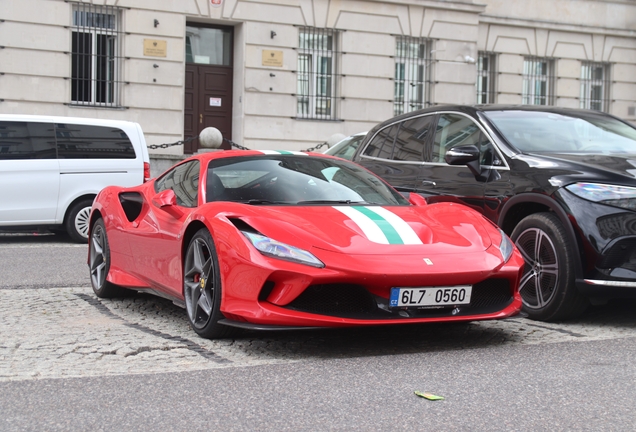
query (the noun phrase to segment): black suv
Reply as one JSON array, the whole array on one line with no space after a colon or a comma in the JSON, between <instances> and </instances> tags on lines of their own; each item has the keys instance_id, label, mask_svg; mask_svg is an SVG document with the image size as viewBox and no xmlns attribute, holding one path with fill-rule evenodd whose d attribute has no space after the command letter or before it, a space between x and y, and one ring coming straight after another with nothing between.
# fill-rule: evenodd
<instances>
[{"instance_id":1,"label":"black suv","mask_svg":"<svg viewBox=\"0 0 636 432\"><path fill-rule=\"evenodd\" d=\"M415 192L425 196L429 204L441 201L453 201L470 206L498 225L510 236L525 258L526 264L520 290L524 303L524 311L533 319L551 321L571 318L583 312L590 303L603 303L609 298L636 297L636 129L620 119L600 112L551 107L478 105L474 106L438 106L402 115L381 123L370 131L353 156L353 160L382 177L401 192Z\"/></svg>"}]
</instances>

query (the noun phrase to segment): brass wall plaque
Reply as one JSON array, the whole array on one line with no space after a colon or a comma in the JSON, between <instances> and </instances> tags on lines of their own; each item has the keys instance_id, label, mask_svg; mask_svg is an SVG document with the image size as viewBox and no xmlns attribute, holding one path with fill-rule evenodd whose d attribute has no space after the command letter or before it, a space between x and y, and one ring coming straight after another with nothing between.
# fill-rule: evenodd
<instances>
[{"instance_id":1,"label":"brass wall plaque","mask_svg":"<svg viewBox=\"0 0 636 432\"><path fill-rule=\"evenodd\" d=\"M262 65L264 66L283 67L283 51L267 50L262 50Z\"/></svg>"},{"instance_id":2,"label":"brass wall plaque","mask_svg":"<svg viewBox=\"0 0 636 432\"><path fill-rule=\"evenodd\" d=\"M167 57L167 41L163 40L144 39L144 43L143 52L144 56L163 57Z\"/></svg>"}]
</instances>

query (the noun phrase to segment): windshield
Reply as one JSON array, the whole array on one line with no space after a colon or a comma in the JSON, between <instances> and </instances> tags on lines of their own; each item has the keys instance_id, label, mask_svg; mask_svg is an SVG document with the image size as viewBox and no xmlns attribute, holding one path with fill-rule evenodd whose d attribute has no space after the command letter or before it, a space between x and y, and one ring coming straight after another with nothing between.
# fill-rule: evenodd
<instances>
[{"instance_id":1,"label":"windshield","mask_svg":"<svg viewBox=\"0 0 636 432\"><path fill-rule=\"evenodd\" d=\"M351 136L344 139L326 151L324 153L339 157L349 160L352 160L354 154L358 146L365 136L366 135L358 135L354 136Z\"/></svg>"},{"instance_id":2,"label":"windshield","mask_svg":"<svg viewBox=\"0 0 636 432\"><path fill-rule=\"evenodd\" d=\"M566 115L547 112L519 111L490 111L483 113L499 130L512 145L521 151L528 152L592 153L603 154L621 153L636 154L636 129L618 120L603 114L594 112L573 112Z\"/></svg>"},{"instance_id":3,"label":"windshield","mask_svg":"<svg viewBox=\"0 0 636 432\"><path fill-rule=\"evenodd\" d=\"M373 174L355 164L346 161L317 157L297 155L266 155L268 156L236 157L211 161L208 168L206 184L206 201L231 201L252 204L324 205L361 203L383 205L409 205L407 200Z\"/></svg>"}]
</instances>

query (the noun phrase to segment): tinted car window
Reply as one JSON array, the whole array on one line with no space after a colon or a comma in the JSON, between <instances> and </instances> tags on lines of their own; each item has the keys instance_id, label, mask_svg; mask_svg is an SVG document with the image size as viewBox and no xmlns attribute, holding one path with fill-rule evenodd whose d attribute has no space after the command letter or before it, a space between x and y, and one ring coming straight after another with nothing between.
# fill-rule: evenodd
<instances>
[{"instance_id":1,"label":"tinted car window","mask_svg":"<svg viewBox=\"0 0 636 432\"><path fill-rule=\"evenodd\" d=\"M480 163L483 167L494 166L502 166L503 163L500 157L496 151L494 146L483 132L479 136L479 140L478 147L480 150Z\"/></svg>"},{"instance_id":2,"label":"tinted car window","mask_svg":"<svg viewBox=\"0 0 636 432\"><path fill-rule=\"evenodd\" d=\"M132 159L136 158L133 146L125 132L117 128L89 125L61 124L56 124L56 133L58 148L58 157L69 159L92 159L96 158L103 159Z\"/></svg>"},{"instance_id":3,"label":"tinted car window","mask_svg":"<svg viewBox=\"0 0 636 432\"><path fill-rule=\"evenodd\" d=\"M220 159L211 162L208 168L206 189L207 201L229 201L246 202L254 204L329 205L336 203L360 203L390 205L408 205L407 201L396 191L392 189L374 175L357 165L343 160L290 155L273 155L266 158L261 157L249 158L245 157Z\"/></svg>"},{"instance_id":4,"label":"tinted car window","mask_svg":"<svg viewBox=\"0 0 636 432\"><path fill-rule=\"evenodd\" d=\"M344 143L344 140L339 143L337 148L330 152L324 152L328 154L346 159L351 160L360 143L364 138L364 134L363 135L350 137Z\"/></svg>"},{"instance_id":5,"label":"tinted car window","mask_svg":"<svg viewBox=\"0 0 636 432\"><path fill-rule=\"evenodd\" d=\"M422 162L424 149L429 132L435 116L422 116L401 123L398 131L392 158L393 160Z\"/></svg>"},{"instance_id":6,"label":"tinted car window","mask_svg":"<svg viewBox=\"0 0 636 432\"><path fill-rule=\"evenodd\" d=\"M390 159L392 155L394 141L398 132L398 125L396 124L380 130L368 145L364 151L364 155L374 157L386 159Z\"/></svg>"},{"instance_id":7,"label":"tinted car window","mask_svg":"<svg viewBox=\"0 0 636 432\"><path fill-rule=\"evenodd\" d=\"M439 117L432 149L426 161L443 163L446 152L455 146L464 145L479 145L481 131L477 125L469 118L461 115L453 114L444 114Z\"/></svg>"},{"instance_id":8,"label":"tinted car window","mask_svg":"<svg viewBox=\"0 0 636 432\"><path fill-rule=\"evenodd\" d=\"M56 150L53 124L47 123L5 121L0 123L0 160L6 160L13 159L17 160L32 159L56 159Z\"/></svg>"},{"instance_id":9,"label":"tinted car window","mask_svg":"<svg viewBox=\"0 0 636 432\"><path fill-rule=\"evenodd\" d=\"M198 203L199 175L199 161L192 161L177 166L155 181L155 191L160 192L171 188L175 193L178 205L185 207L196 207Z\"/></svg>"}]
</instances>

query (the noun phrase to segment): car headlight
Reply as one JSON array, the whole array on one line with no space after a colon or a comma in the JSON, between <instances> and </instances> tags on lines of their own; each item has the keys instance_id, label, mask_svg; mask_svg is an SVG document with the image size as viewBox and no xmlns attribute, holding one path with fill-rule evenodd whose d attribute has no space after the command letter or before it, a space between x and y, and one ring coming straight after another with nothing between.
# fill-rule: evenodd
<instances>
[{"instance_id":1,"label":"car headlight","mask_svg":"<svg viewBox=\"0 0 636 432\"><path fill-rule=\"evenodd\" d=\"M257 233L246 231L241 231L250 241L256 249L264 255L280 259L307 265L319 268L323 268L326 266L319 259L309 252L301 249L275 240Z\"/></svg>"},{"instance_id":2,"label":"car headlight","mask_svg":"<svg viewBox=\"0 0 636 432\"><path fill-rule=\"evenodd\" d=\"M500 229L499 230L501 237L501 243L499 247L504 263L508 261L513 253L514 247L511 241L507 235Z\"/></svg>"},{"instance_id":3,"label":"car headlight","mask_svg":"<svg viewBox=\"0 0 636 432\"><path fill-rule=\"evenodd\" d=\"M630 187L592 183L576 183L566 186L566 189L581 198L591 201L612 206L619 207L631 210L636 210L636 188Z\"/></svg>"}]
</instances>

